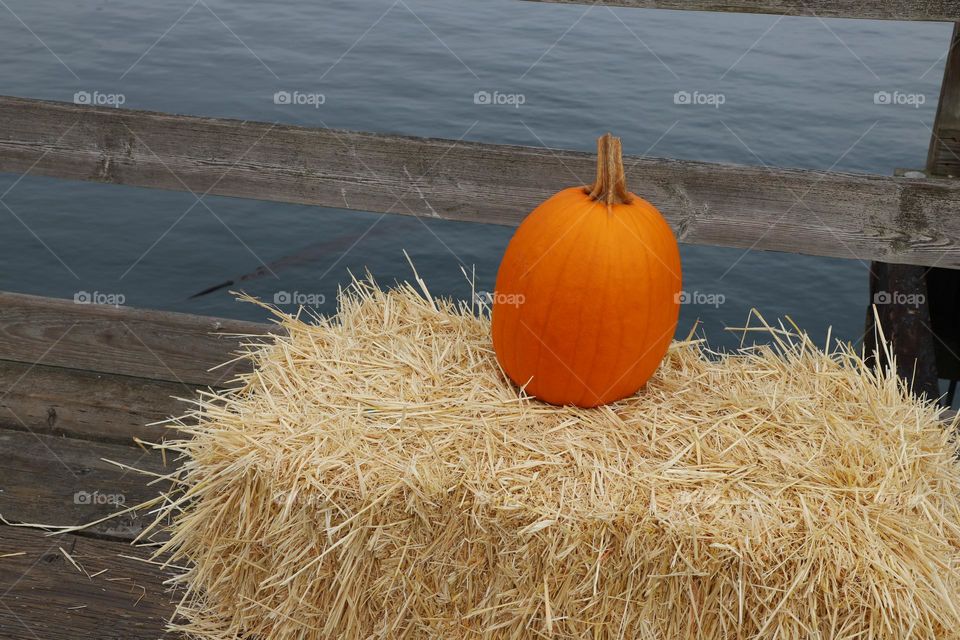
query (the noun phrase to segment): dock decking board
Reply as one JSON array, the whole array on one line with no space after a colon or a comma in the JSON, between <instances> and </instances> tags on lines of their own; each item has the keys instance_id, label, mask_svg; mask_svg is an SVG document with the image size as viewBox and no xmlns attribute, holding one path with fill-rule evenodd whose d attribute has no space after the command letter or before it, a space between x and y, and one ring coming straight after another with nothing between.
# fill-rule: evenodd
<instances>
[{"instance_id":1,"label":"dock decking board","mask_svg":"<svg viewBox=\"0 0 960 640\"><path fill-rule=\"evenodd\" d=\"M262 334L270 330L270 325L166 312L96 305L76 304L72 301L9 293L0 293L0 360L40 364L177 383L189 394L192 385L223 386L241 369L243 364L209 370L232 359L241 341L230 334Z\"/></svg>"},{"instance_id":2,"label":"dock decking board","mask_svg":"<svg viewBox=\"0 0 960 640\"><path fill-rule=\"evenodd\" d=\"M121 444L129 446L135 437L152 442L160 441L170 434L170 429L147 425L186 412L188 404L174 398L191 398L194 390L176 383L0 360L0 428L29 431L39 434L56 435Z\"/></svg>"},{"instance_id":3,"label":"dock decking board","mask_svg":"<svg viewBox=\"0 0 960 640\"><path fill-rule=\"evenodd\" d=\"M124 543L73 536L47 536L41 532L0 525L0 555L25 552L24 556L0 557L0 636L5 640L74 640L94 637L99 640L154 640L177 637L164 634L165 623L174 610L162 581L167 577L155 565L119 557L124 555L142 558L149 557L147 551ZM108 571L92 579L78 571L60 551L63 547L90 575L107 568ZM70 610L83 604L86 608Z\"/></svg>"},{"instance_id":4,"label":"dock decking board","mask_svg":"<svg viewBox=\"0 0 960 640\"><path fill-rule=\"evenodd\" d=\"M160 453L135 446L134 437L153 442L162 439L167 430L145 424L183 413L185 405L170 396L192 397L198 386L222 386L238 371L209 373L207 369L230 359L241 341L226 334L264 334L269 325L162 312L75 304L71 301L0 292L0 452L0 513L9 522L69 526L85 524L157 496L169 484L148 486L149 477L116 465L108 460L162 475L176 467L164 466ZM173 607L157 567L119 556L147 557L148 553L129 544L151 520L149 513L124 515L85 529L81 534L50 536L39 530L0 525L0 555L26 553L0 558L0 639L60 640L90 638L110 640L160 639ZM63 546L90 574L108 567L110 571L91 580L69 564L58 548ZM108 500L78 497L78 493L112 497Z\"/></svg>"},{"instance_id":5,"label":"dock decking board","mask_svg":"<svg viewBox=\"0 0 960 640\"><path fill-rule=\"evenodd\" d=\"M167 460L170 466L164 467L160 452L128 446L0 429L0 451L4 451L3 462L0 466L0 515L9 522L41 524L57 526L77 526L94 522L125 508L146 502L170 487L169 481L148 486L152 477L111 464L107 460L157 474L166 474L176 469L175 460ZM129 514L112 519L84 530L84 535L98 535L120 540L132 540L152 521L147 514ZM111 500L119 505L106 502L108 495ZM102 497L86 498L95 494Z\"/></svg>"}]
</instances>

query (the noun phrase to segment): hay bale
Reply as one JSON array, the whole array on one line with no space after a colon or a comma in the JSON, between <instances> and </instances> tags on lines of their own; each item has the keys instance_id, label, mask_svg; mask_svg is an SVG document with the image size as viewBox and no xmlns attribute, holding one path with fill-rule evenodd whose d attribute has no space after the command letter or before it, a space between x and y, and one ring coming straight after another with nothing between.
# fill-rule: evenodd
<instances>
[{"instance_id":1,"label":"hay bale","mask_svg":"<svg viewBox=\"0 0 960 640\"><path fill-rule=\"evenodd\" d=\"M848 348L826 355L801 336L773 330L774 345L731 355L708 354L696 340L676 343L645 392L612 406L596 409L560 408L521 398L499 371L491 349L488 320L464 307L422 296L407 284L387 294L364 282L343 295L339 315L332 319L281 318L287 335L247 354L256 366L238 391L201 397L196 410L176 423L188 436L163 447L182 453L184 465L159 519L173 522L163 551L188 569L173 582L186 589L173 627L202 640L316 638L956 638L960 632L960 472L955 445L935 408L909 399L895 380L867 370Z\"/></svg>"}]
</instances>

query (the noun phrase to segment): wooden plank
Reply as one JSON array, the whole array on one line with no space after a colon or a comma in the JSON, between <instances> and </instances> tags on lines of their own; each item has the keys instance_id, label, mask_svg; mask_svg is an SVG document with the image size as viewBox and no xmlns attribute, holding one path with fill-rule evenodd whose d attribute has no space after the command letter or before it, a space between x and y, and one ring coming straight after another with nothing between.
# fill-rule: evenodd
<instances>
[{"instance_id":1,"label":"wooden plank","mask_svg":"<svg viewBox=\"0 0 960 640\"><path fill-rule=\"evenodd\" d=\"M7 640L156 640L164 636L164 627L174 608L162 582L169 576L153 565L119 556L149 557L145 549L132 548L129 544L72 536L48 537L37 531L0 526L0 556L19 554L0 558L0 638ZM61 546L90 575L106 569L104 573L91 578L77 570L60 550Z\"/></svg>"},{"instance_id":2,"label":"wooden plank","mask_svg":"<svg viewBox=\"0 0 960 640\"><path fill-rule=\"evenodd\" d=\"M204 118L5 97L0 99L0 170L76 179L334 207L516 226L534 206L561 188L591 180L595 162L592 154L544 149L296 127L244 121ZM960 185L950 181L741 166L633 157L626 159L630 188L658 205L684 242L903 263L960 267Z\"/></svg>"},{"instance_id":3,"label":"wooden plank","mask_svg":"<svg viewBox=\"0 0 960 640\"><path fill-rule=\"evenodd\" d=\"M678 10L769 14L795 16L931 21L953 21L960 17L960 2L954 0L742 0L604 0L603 4L618 7L671 9ZM591 0L533 0L543 2L573 4L592 4Z\"/></svg>"},{"instance_id":4,"label":"wooden plank","mask_svg":"<svg viewBox=\"0 0 960 640\"><path fill-rule=\"evenodd\" d=\"M938 109L928 155L927 168L928 175L942 177L960 177L960 21L954 25L953 35L950 42Z\"/></svg>"},{"instance_id":5,"label":"wooden plank","mask_svg":"<svg viewBox=\"0 0 960 640\"><path fill-rule=\"evenodd\" d=\"M229 334L264 334L271 327L267 325L183 314L98 305L76 304L72 301L0 292L0 360L64 367L168 381L183 385L184 393L189 393L192 385L221 386L237 374L243 365L234 365L213 371L208 370L231 359L240 342Z\"/></svg>"},{"instance_id":6,"label":"wooden plank","mask_svg":"<svg viewBox=\"0 0 960 640\"><path fill-rule=\"evenodd\" d=\"M0 361L0 427L51 435L58 435L130 445L135 437L148 441L158 441L172 434L171 430L146 425L186 412L188 405L174 398L193 398L193 387L186 388L179 384L39 365Z\"/></svg>"},{"instance_id":7,"label":"wooden plank","mask_svg":"<svg viewBox=\"0 0 960 640\"><path fill-rule=\"evenodd\" d=\"M157 474L165 474L177 469L175 461L169 460L170 466L164 466L160 452L133 447L0 429L0 448L4 453L3 463L0 467L0 515L9 522L40 524L61 527L81 526L92 523L130 507L147 502L170 488L169 481L148 486L153 477L123 468L108 461ZM131 541L153 520L148 514L132 513L111 519L84 530L85 534Z\"/></svg>"}]
</instances>

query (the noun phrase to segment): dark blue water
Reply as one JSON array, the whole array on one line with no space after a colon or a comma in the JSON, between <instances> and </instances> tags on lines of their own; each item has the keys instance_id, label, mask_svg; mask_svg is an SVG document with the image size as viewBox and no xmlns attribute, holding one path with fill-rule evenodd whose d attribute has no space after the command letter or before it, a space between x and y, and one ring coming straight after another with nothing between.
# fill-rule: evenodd
<instances>
[{"instance_id":1,"label":"dark blue water","mask_svg":"<svg viewBox=\"0 0 960 640\"><path fill-rule=\"evenodd\" d=\"M897 167L920 167L924 163L950 31L949 25L793 18L561 6L503 0L476 2L444 0L286 2L160 0L153 2L6 0L0 6L0 93L69 101L79 92L122 95L124 107L500 143L592 150L597 136L609 129L623 138L626 153L721 162L889 174ZM369 268L385 285L410 273L402 251L407 251L435 293L464 297L470 292L460 266L475 267L480 289L490 289L511 229L215 197L196 207L191 194L0 175L0 193L9 209L0 206L0 289L63 297L85 292L122 296L127 305L261 320L263 311L235 302L226 290L190 300L199 291L282 260L272 273L236 286L271 301L282 291L333 312L337 287ZM680 331L685 333L698 317L712 343L729 346L736 340L722 328L742 325L753 306L770 319L787 314L818 336L832 325L838 338L859 339L867 299L866 264L857 257L830 259L685 245L683 249L685 289L703 303L684 305ZM274 103L276 91L323 94L323 105ZM521 106L474 103L477 90L523 96ZM677 91L701 96L722 95L722 106L676 104ZM901 96L913 104L875 104L877 91Z\"/></svg>"}]
</instances>

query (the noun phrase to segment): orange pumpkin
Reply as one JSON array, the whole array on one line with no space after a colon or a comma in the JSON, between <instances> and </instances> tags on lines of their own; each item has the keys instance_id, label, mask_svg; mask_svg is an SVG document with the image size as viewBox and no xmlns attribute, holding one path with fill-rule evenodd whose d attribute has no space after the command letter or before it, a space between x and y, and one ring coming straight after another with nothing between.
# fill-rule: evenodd
<instances>
[{"instance_id":1,"label":"orange pumpkin","mask_svg":"<svg viewBox=\"0 0 960 640\"><path fill-rule=\"evenodd\" d=\"M497 359L505 373L529 394L552 404L590 407L605 404L632 395L645 385L663 358L674 335L678 318L681 271L679 252L674 234L656 207L626 190L620 140L607 134L598 140L597 178L592 186L567 188L542 203L523 221L508 245L498 273L492 311L492 337Z\"/></svg>"}]
</instances>

